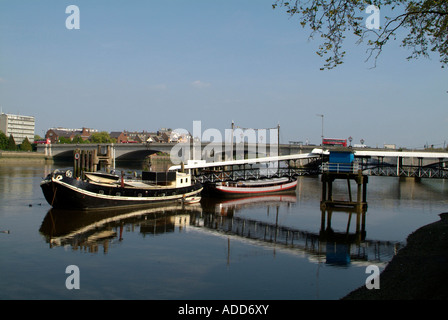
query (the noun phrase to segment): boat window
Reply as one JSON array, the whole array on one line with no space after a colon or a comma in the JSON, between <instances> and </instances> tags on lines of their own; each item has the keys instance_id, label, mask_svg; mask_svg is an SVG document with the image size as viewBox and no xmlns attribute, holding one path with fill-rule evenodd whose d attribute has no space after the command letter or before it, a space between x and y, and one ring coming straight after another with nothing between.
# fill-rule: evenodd
<instances>
[{"instance_id":1,"label":"boat window","mask_svg":"<svg viewBox=\"0 0 448 320\"><path fill-rule=\"evenodd\" d=\"M99 194L103 195L104 194L104 190L99 190Z\"/></svg>"},{"instance_id":2,"label":"boat window","mask_svg":"<svg viewBox=\"0 0 448 320\"><path fill-rule=\"evenodd\" d=\"M138 193L138 197L142 197L142 193Z\"/></svg>"},{"instance_id":3,"label":"boat window","mask_svg":"<svg viewBox=\"0 0 448 320\"><path fill-rule=\"evenodd\" d=\"M188 178L186 178L186 183L188 183Z\"/></svg>"},{"instance_id":4,"label":"boat window","mask_svg":"<svg viewBox=\"0 0 448 320\"><path fill-rule=\"evenodd\" d=\"M118 192L117 191L116 196L121 196L121 194L122 193Z\"/></svg>"},{"instance_id":5,"label":"boat window","mask_svg":"<svg viewBox=\"0 0 448 320\"><path fill-rule=\"evenodd\" d=\"M180 179L180 183L183 183L183 179Z\"/></svg>"}]
</instances>

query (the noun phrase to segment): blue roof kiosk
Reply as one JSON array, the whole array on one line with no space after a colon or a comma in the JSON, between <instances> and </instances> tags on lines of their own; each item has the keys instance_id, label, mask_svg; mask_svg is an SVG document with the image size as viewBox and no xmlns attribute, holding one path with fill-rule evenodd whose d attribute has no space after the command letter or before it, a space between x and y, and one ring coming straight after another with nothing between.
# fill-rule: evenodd
<instances>
[{"instance_id":1,"label":"blue roof kiosk","mask_svg":"<svg viewBox=\"0 0 448 320\"><path fill-rule=\"evenodd\" d=\"M330 172L353 172L354 154L352 151L348 150L331 150L329 156L329 165L328 167Z\"/></svg>"}]
</instances>

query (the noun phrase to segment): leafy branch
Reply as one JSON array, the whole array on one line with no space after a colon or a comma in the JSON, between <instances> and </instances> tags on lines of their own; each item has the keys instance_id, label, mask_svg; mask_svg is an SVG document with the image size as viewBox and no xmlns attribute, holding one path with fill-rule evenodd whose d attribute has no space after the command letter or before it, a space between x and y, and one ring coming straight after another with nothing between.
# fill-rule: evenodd
<instances>
[{"instance_id":1,"label":"leafy branch","mask_svg":"<svg viewBox=\"0 0 448 320\"><path fill-rule=\"evenodd\" d=\"M290 16L299 16L300 24L304 28L308 26L311 30L310 39L319 34L324 42L320 44L316 53L325 59L325 63L322 69L331 69L341 64L347 52L342 49L348 31L359 37L357 45L373 35L373 39L367 41L367 61L373 57L375 65L378 58L389 40L397 38L397 31L403 29L409 33L402 39L401 46L411 49L413 53L406 59L414 59L421 56L428 57L431 51L439 54L442 67L448 64L448 0L422 0L418 1L400 0L393 1L389 0L366 1L356 0L296 0L292 2L282 0L278 0L272 5L274 9L282 6ZM379 8L388 6L392 12L398 12L395 17L385 17L385 23L377 30L367 28L364 22L365 17L365 9L372 4Z\"/></svg>"}]
</instances>

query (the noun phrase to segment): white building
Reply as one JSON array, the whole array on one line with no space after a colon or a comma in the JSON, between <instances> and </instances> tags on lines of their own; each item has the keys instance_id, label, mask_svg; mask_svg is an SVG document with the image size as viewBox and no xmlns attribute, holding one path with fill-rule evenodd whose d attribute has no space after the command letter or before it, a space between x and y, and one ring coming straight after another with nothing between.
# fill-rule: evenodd
<instances>
[{"instance_id":1,"label":"white building","mask_svg":"<svg viewBox=\"0 0 448 320\"><path fill-rule=\"evenodd\" d=\"M25 139L27 137L30 143L34 143L35 123L35 119L33 116L29 116L6 114L2 113L0 116L0 129L8 138L11 134L17 144L21 144Z\"/></svg>"}]
</instances>

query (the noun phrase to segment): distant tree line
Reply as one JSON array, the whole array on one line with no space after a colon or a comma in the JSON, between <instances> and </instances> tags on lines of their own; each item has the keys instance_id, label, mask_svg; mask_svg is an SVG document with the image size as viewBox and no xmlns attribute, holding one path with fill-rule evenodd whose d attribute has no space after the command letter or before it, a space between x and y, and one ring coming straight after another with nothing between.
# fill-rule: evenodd
<instances>
[{"instance_id":1,"label":"distant tree line","mask_svg":"<svg viewBox=\"0 0 448 320\"><path fill-rule=\"evenodd\" d=\"M20 145L17 145L12 135L9 136L9 139L1 130L0 133L0 150L15 151L32 151L33 149L32 145L29 140L28 138L25 138Z\"/></svg>"},{"instance_id":2,"label":"distant tree line","mask_svg":"<svg viewBox=\"0 0 448 320\"><path fill-rule=\"evenodd\" d=\"M102 132L96 132L91 134L87 140L83 140L81 136L82 135L77 135L71 139L68 137L59 137L59 143L64 144L72 144L93 143L116 143L116 139L110 137L109 133L105 131L100 131Z\"/></svg>"}]
</instances>

